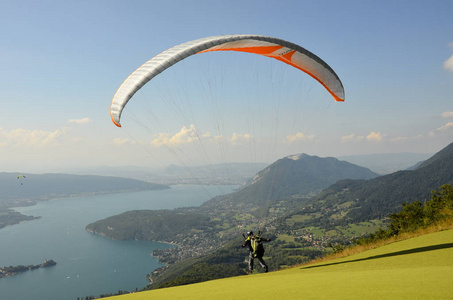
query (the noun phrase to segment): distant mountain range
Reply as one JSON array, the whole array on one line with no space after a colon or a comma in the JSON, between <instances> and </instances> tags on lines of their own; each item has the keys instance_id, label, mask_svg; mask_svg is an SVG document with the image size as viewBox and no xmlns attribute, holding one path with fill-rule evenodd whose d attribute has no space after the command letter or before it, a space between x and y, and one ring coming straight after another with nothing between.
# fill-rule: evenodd
<instances>
[{"instance_id":1,"label":"distant mountain range","mask_svg":"<svg viewBox=\"0 0 453 300\"><path fill-rule=\"evenodd\" d=\"M115 176L134 179L166 185L185 184L212 185L225 185L230 184L237 185L241 185L256 174L260 170L266 167L269 164L261 163L224 163L222 164L216 164L201 166L183 166L171 165L162 169L152 169L145 167L130 166L118 167L113 167L101 166L89 168L74 169L67 171L69 173L83 175L88 174L92 175L109 176L115 173Z\"/></svg>"},{"instance_id":2,"label":"distant mountain range","mask_svg":"<svg viewBox=\"0 0 453 300\"><path fill-rule=\"evenodd\" d=\"M433 155L435 153L380 153L378 154L354 155L337 157L338 159L347 161L354 164L368 168L373 171L381 175L393 173L400 170L404 170L411 169L415 166L419 164Z\"/></svg>"},{"instance_id":3,"label":"distant mountain range","mask_svg":"<svg viewBox=\"0 0 453 300\"><path fill-rule=\"evenodd\" d=\"M45 174L13 173L6 173L4 172L0 174L0 205L5 207L20 206L30 202L70 196L106 193L113 193L144 190L164 189L169 188L168 186L131 179L116 177L99 176L89 175L73 175L53 173Z\"/></svg>"},{"instance_id":4,"label":"distant mountain range","mask_svg":"<svg viewBox=\"0 0 453 300\"><path fill-rule=\"evenodd\" d=\"M79 168L60 170L54 172L84 175L112 176L130 178L150 182L169 185L178 184L233 184L242 185L249 179L256 175L257 172L269 166L269 163L260 163L223 163L200 166L185 166L171 165L165 168L160 169L138 166L123 166L119 167L105 166L96 166L89 168ZM336 157L337 159L367 168L380 175L392 173L401 170L406 170L427 159L434 154L425 153L383 153L379 154L355 155Z\"/></svg>"}]
</instances>

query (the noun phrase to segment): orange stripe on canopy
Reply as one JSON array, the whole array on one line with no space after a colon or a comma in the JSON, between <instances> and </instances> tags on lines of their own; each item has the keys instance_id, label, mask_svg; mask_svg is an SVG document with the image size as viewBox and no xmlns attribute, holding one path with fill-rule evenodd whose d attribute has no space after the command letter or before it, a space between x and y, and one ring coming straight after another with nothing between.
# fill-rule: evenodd
<instances>
[{"instance_id":1,"label":"orange stripe on canopy","mask_svg":"<svg viewBox=\"0 0 453 300\"><path fill-rule=\"evenodd\" d=\"M272 53L284 47L279 45L278 45L276 46L269 46L249 47L241 47L229 48L211 49L213 50L208 49L203 51L197 52L200 53L215 51L235 51L253 53L263 55L267 55Z\"/></svg>"},{"instance_id":2,"label":"orange stripe on canopy","mask_svg":"<svg viewBox=\"0 0 453 300\"><path fill-rule=\"evenodd\" d=\"M297 50L293 50L280 56L276 55L272 55L274 52L283 48L283 46L278 45L276 46L269 46L247 47L224 48L214 49L208 49L197 53L202 53L216 51L235 51L252 53L261 55L273 58L283 62L296 68L304 72L309 75L320 83L333 97L335 101L340 102L344 102L344 99L339 98L336 94L331 91L326 84L323 83L320 79L310 72L297 65L292 62L292 57Z\"/></svg>"},{"instance_id":3,"label":"orange stripe on canopy","mask_svg":"<svg viewBox=\"0 0 453 300\"><path fill-rule=\"evenodd\" d=\"M289 52L282 55L282 57L283 57L289 61L292 61L292 57L293 55L296 51L297 50L293 50Z\"/></svg>"},{"instance_id":4,"label":"orange stripe on canopy","mask_svg":"<svg viewBox=\"0 0 453 300\"><path fill-rule=\"evenodd\" d=\"M291 52L290 58L289 61L286 57L278 56L269 56L267 57L271 57L281 61L298 69L304 72L309 75L320 83L333 97L335 101L340 102L344 102L344 99L339 98L339 97L328 88L326 84L325 84L318 78L315 75L299 66L295 64L290 60L292 55L295 52Z\"/></svg>"}]
</instances>

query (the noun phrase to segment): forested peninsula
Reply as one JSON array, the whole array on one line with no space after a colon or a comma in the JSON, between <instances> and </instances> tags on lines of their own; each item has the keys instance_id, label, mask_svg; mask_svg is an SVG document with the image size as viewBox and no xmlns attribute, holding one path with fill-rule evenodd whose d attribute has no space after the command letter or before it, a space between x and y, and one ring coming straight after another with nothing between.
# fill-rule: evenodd
<instances>
[{"instance_id":1,"label":"forested peninsula","mask_svg":"<svg viewBox=\"0 0 453 300\"><path fill-rule=\"evenodd\" d=\"M49 260L45 260L42 264L23 266L25 265L10 266L0 267L0 278L13 276L18 274L24 272L37 269L42 268L50 267L56 265L56 262L51 259Z\"/></svg>"}]
</instances>

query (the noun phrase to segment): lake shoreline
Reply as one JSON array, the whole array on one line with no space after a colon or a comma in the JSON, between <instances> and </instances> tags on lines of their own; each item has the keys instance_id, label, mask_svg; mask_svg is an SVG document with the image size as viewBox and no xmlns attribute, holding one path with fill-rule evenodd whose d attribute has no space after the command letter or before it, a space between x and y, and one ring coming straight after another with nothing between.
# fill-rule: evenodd
<instances>
[{"instance_id":1,"label":"lake shoreline","mask_svg":"<svg viewBox=\"0 0 453 300\"><path fill-rule=\"evenodd\" d=\"M108 194L83 197L58 198L53 201L44 201L32 206L16 208L21 214L40 216L35 222L23 222L14 226L9 226L0 230L0 266L30 265L47 257L51 257L59 264L53 268L42 268L0 280L0 288L3 298L11 300L33 300L37 299L58 300L72 300L83 296L115 293L119 290L132 291L146 287L150 281L145 276L165 265L152 252L156 250L181 246L163 241L139 241L133 240L121 241L111 240L84 230L87 224L132 210L172 210L176 208L199 206L217 195L232 191L234 187L183 186L179 185L166 190Z\"/></svg>"},{"instance_id":2,"label":"lake shoreline","mask_svg":"<svg viewBox=\"0 0 453 300\"><path fill-rule=\"evenodd\" d=\"M17 202L6 207L0 207L0 211L4 212L3 218L12 219L10 218L14 217L18 220L6 224L0 220L0 230L7 226L13 226L21 223L36 220L41 218L29 215L25 215L15 209L20 208L26 207L35 206L39 203L48 201L59 200L82 197L88 197L100 195L114 195L119 194L139 192L148 191L158 191L173 188L169 185L168 188L160 189L128 190L111 192L105 191L95 192L89 193L85 193L66 195L61 195L43 198L31 199L21 199L24 201Z\"/></svg>"}]
</instances>

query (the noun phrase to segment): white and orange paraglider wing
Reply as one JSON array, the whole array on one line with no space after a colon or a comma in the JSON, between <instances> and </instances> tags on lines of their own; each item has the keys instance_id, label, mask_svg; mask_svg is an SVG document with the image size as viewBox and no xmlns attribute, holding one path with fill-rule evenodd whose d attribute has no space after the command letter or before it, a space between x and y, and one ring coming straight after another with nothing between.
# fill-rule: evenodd
<instances>
[{"instance_id":1,"label":"white and orange paraglider wing","mask_svg":"<svg viewBox=\"0 0 453 300\"><path fill-rule=\"evenodd\" d=\"M345 98L343 86L339 78L332 68L319 57L298 45L276 38L258 35L227 35L223 36L216 36L199 39L176 46L165 51L146 62L130 75L126 79L117 90L112 100L110 114L115 125L121 127L120 120L122 111L127 103L138 90L157 75L178 62L194 54L215 51L236 51L252 53L269 57L276 59L294 67L308 74L321 83L336 101L344 101Z\"/></svg>"}]
</instances>

